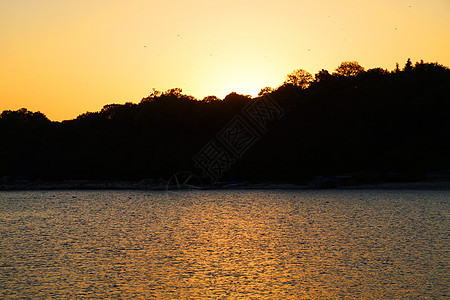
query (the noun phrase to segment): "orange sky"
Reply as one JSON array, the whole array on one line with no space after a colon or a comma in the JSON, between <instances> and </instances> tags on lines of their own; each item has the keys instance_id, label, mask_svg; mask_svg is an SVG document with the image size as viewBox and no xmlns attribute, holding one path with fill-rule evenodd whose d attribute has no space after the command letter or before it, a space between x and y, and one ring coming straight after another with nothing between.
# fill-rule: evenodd
<instances>
[{"instance_id":1,"label":"orange sky","mask_svg":"<svg viewBox=\"0 0 450 300\"><path fill-rule=\"evenodd\" d=\"M103 105L113 103L138 102L155 88L161 90L178 87L183 89L183 93L192 95L200 99L208 95L223 97L232 91L254 95L265 86L277 87L293 69L302 68L314 74L322 68L332 71L343 61L356 60L366 68L379 67L393 69L398 61L402 67L407 58L450 65L450 0L377 0L351 1L231 0L224 1L208 0L174 1L124 0L0 0L0 111L25 107L33 111L41 111L53 120L71 119L87 111L99 111Z\"/></svg>"}]
</instances>

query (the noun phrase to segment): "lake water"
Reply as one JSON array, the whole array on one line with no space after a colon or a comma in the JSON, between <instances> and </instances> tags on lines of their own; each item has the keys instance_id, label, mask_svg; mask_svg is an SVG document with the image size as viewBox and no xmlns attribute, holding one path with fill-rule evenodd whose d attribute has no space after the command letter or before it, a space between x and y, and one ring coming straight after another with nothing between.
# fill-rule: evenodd
<instances>
[{"instance_id":1,"label":"lake water","mask_svg":"<svg viewBox=\"0 0 450 300\"><path fill-rule=\"evenodd\" d=\"M273 190L233 191L159 192L133 191L72 191L0 192L0 298L18 298L22 299L57 298L212 299L361 299L440 299L449 298L449 215L450 191L412 191L350 190L302 191Z\"/></svg>"}]
</instances>

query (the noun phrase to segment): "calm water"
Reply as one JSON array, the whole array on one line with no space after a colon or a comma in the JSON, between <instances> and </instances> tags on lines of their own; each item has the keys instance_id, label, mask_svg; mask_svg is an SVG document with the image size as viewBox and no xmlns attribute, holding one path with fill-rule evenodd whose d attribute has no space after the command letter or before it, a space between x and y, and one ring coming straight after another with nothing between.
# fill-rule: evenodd
<instances>
[{"instance_id":1,"label":"calm water","mask_svg":"<svg viewBox=\"0 0 450 300\"><path fill-rule=\"evenodd\" d=\"M332 298L407 299L449 299L449 215L450 191L276 191L206 191L192 192L86 191L0 192L0 298L120 298L165 299L328 299Z\"/></svg>"}]
</instances>

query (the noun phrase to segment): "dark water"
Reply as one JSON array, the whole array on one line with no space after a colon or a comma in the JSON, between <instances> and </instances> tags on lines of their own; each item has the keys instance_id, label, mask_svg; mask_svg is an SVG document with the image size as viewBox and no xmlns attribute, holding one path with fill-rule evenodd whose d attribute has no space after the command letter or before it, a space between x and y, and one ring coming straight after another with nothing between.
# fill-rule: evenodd
<instances>
[{"instance_id":1,"label":"dark water","mask_svg":"<svg viewBox=\"0 0 450 300\"><path fill-rule=\"evenodd\" d=\"M206 191L192 192L88 191L0 192L0 298L40 299L47 298L223 299L361 299L440 299L449 298L449 215L450 191Z\"/></svg>"}]
</instances>

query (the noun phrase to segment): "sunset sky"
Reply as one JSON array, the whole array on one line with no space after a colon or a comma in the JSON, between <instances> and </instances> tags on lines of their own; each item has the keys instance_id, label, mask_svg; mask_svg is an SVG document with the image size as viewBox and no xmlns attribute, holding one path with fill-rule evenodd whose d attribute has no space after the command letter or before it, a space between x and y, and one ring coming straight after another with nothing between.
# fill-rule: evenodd
<instances>
[{"instance_id":1,"label":"sunset sky","mask_svg":"<svg viewBox=\"0 0 450 300\"><path fill-rule=\"evenodd\" d=\"M299 1L287 0L219 0L164 1L140 0L0 0L0 110L26 108L33 111L41 111L52 120L72 119L87 111L98 111L106 104L132 102L137 103L154 89L163 91L175 87L182 88L184 93L201 99L208 95L215 95L221 98L233 91L244 94L256 95L265 86L278 87L288 74L299 67L314 74L321 69L334 70L342 61L355 60L366 68L381 67L393 70L397 61L402 67L409 56L414 61L438 62L450 67L450 0L369 0L359 1L343 0Z\"/></svg>"}]
</instances>

